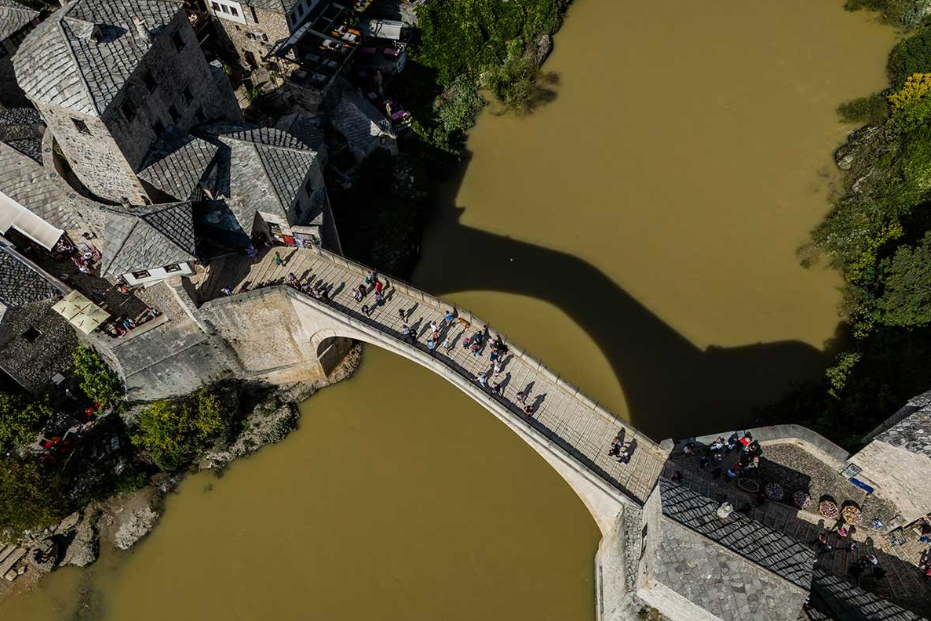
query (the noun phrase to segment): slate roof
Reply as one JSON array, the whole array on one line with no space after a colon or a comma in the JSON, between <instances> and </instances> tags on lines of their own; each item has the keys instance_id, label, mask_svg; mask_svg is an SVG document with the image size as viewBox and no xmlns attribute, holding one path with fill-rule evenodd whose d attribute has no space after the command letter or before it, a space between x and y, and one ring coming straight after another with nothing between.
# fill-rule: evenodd
<instances>
[{"instance_id":1,"label":"slate roof","mask_svg":"<svg viewBox=\"0 0 931 621\"><path fill-rule=\"evenodd\" d=\"M305 179L315 163L317 155L310 147L292 135L274 128L227 124L213 124L200 129L206 139L215 141L222 145L219 156L217 185L219 194L230 197L230 208L245 232L251 235L256 212L272 213L286 220L288 211L300 192Z\"/></svg>"},{"instance_id":2,"label":"slate roof","mask_svg":"<svg viewBox=\"0 0 931 621\"><path fill-rule=\"evenodd\" d=\"M103 113L152 46L152 37L162 31L183 8L181 4L168 0L74 0L44 21L26 37L14 59L17 80L21 88L34 100L67 108L83 114L98 116ZM140 37L133 18L140 19L151 37ZM100 42L92 36L95 31L101 34Z\"/></svg>"},{"instance_id":3,"label":"slate roof","mask_svg":"<svg viewBox=\"0 0 931 621\"><path fill-rule=\"evenodd\" d=\"M207 170L217 153L217 146L181 131L173 127L167 131L152 148L143 164L138 176L175 199L181 201L188 200Z\"/></svg>"},{"instance_id":4,"label":"slate roof","mask_svg":"<svg viewBox=\"0 0 931 621\"><path fill-rule=\"evenodd\" d=\"M815 559L814 553L811 549L783 534L775 531L736 511L723 521L716 515L719 503L660 477L663 515L688 528L791 583L807 591L811 584Z\"/></svg>"},{"instance_id":5,"label":"slate roof","mask_svg":"<svg viewBox=\"0 0 931 621\"><path fill-rule=\"evenodd\" d=\"M913 398L906 406L911 413L906 416L890 428L878 435L876 439L891 445L931 459L931 391Z\"/></svg>"},{"instance_id":6,"label":"slate roof","mask_svg":"<svg viewBox=\"0 0 931 621\"><path fill-rule=\"evenodd\" d=\"M357 91L348 90L343 93L338 102L330 111L330 115L333 125L347 140L352 150L361 158L368 154L374 141L378 141L384 136L395 138L389 121L370 103L362 97Z\"/></svg>"},{"instance_id":7,"label":"slate roof","mask_svg":"<svg viewBox=\"0 0 931 621\"><path fill-rule=\"evenodd\" d=\"M0 143L0 191L51 225L64 231L75 227L77 223L74 205L60 187L50 180L44 168L34 159L22 152L22 143L16 144Z\"/></svg>"},{"instance_id":8,"label":"slate roof","mask_svg":"<svg viewBox=\"0 0 931 621\"><path fill-rule=\"evenodd\" d=\"M102 266L102 273L116 275L162 267L166 265L196 260L195 238L191 203L184 202L139 209L108 208L105 215L104 240Z\"/></svg>"},{"instance_id":9,"label":"slate roof","mask_svg":"<svg viewBox=\"0 0 931 621\"><path fill-rule=\"evenodd\" d=\"M829 614L831 619L839 621L927 621L927 619L863 589L848 581L819 568L815 572L813 588L820 601L828 610L822 611L822 618Z\"/></svg>"},{"instance_id":10,"label":"slate roof","mask_svg":"<svg viewBox=\"0 0 931 621\"><path fill-rule=\"evenodd\" d=\"M284 13L290 12L293 7L301 2L303 0L244 0L245 4L256 8L275 12Z\"/></svg>"},{"instance_id":11,"label":"slate roof","mask_svg":"<svg viewBox=\"0 0 931 621\"><path fill-rule=\"evenodd\" d=\"M315 122L316 117L300 113L292 113L281 118L276 125L277 128L282 130L291 134L307 145L318 153L325 149L325 141L323 133L319 128Z\"/></svg>"},{"instance_id":12,"label":"slate roof","mask_svg":"<svg viewBox=\"0 0 931 621\"><path fill-rule=\"evenodd\" d=\"M26 26L40 14L12 0L0 0L0 41L5 40Z\"/></svg>"},{"instance_id":13,"label":"slate roof","mask_svg":"<svg viewBox=\"0 0 931 621\"><path fill-rule=\"evenodd\" d=\"M14 254L9 252L5 245L0 245L0 303L8 307L14 308L41 301L59 297L59 291L38 272L22 261Z\"/></svg>"},{"instance_id":14,"label":"slate roof","mask_svg":"<svg viewBox=\"0 0 931 621\"><path fill-rule=\"evenodd\" d=\"M4 142L21 153L32 159L38 164L42 164L42 156L41 145L42 137L35 126L43 122L37 111L31 108L14 108L12 109L0 109L0 142Z\"/></svg>"},{"instance_id":15,"label":"slate roof","mask_svg":"<svg viewBox=\"0 0 931 621\"><path fill-rule=\"evenodd\" d=\"M724 620L757 619L764 621L796 621L808 592L751 563L743 562L731 552L711 540L672 520L667 519L662 522L662 530L658 548L654 557L652 578L716 617Z\"/></svg>"}]
</instances>

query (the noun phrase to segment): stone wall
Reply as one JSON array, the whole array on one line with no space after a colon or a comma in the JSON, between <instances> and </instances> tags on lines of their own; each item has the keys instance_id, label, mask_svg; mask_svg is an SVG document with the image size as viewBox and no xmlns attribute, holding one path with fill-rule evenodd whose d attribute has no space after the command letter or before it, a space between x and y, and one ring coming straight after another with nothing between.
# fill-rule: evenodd
<instances>
[{"instance_id":1,"label":"stone wall","mask_svg":"<svg viewBox=\"0 0 931 621\"><path fill-rule=\"evenodd\" d=\"M141 204L145 193L142 187L103 120L98 117L80 114L62 107L36 102L37 107L72 169L81 181L91 192L109 201L120 202L125 199L134 204ZM75 124L75 120L83 122L89 133L82 133Z\"/></svg>"},{"instance_id":2,"label":"stone wall","mask_svg":"<svg viewBox=\"0 0 931 621\"><path fill-rule=\"evenodd\" d=\"M596 621L628 621L635 618L640 606L633 594L639 553L640 526L642 513L640 509L632 506L624 506L611 530L605 533L597 552L595 562L596 596Z\"/></svg>"},{"instance_id":3,"label":"stone wall","mask_svg":"<svg viewBox=\"0 0 931 621\"><path fill-rule=\"evenodd\" d=\"M284 13L270 11L254 7L242 6L242 11L246 24L240 24L222 17L210 6L210 11L216 15L218 24L225 32L235 50L242 60L243 65L248 66L246 52L251 53L259 66L268 65L264 60L273 44L290 36L290 30ZM271 70L276 70L272 65Z\"/></svg>"},{"instance_id":4,"label":"stone wall","mask_svg":"<svg viewBox=\"0 0 931 621\"><path fill-rule=\"evenodd\" d=\"M661 487L657 485L643 506L639 532L639 565L636 583L638 590L646 585L653 574L653 562L658 551L662 534L662 506Z\"/></svg>"},{"instance_id":5,"label":"stone wall","mask_svg":"<svg viewBox=\"0 0 931 621\"><path fill-rule=\"evenodd\" d=\"M931 460L901 448L895 447L880 440L874 440L851 458L850 462L861 468L863 473L857 477L866 480L875 486L877 496L894 503L908 522L931 512Z\"/></svg>"},{"instance_id":6,"label":"stone wall","mask_svg":"<svg viewBox=\"0 0 931 621\"><path fill-rule=\"evenodd\" d=\"M165 128L173 126L185 132L201 122L217 120L240 121L241 114L231 88L225 90L215 82L210 68L200 48L195 34L183 10L179 10L172 22L154 41L153 45L127 82L105 112L103 118L132 170L139 170L149 150L159 137L154 127L159 121ZM128 98L136 111L132 121L128 121L119 109ZM185 42L179 52L170 38L177 31ZM153 76L157 84L154 91L150 93L144 81L147 74ZM171 107L179 115L176 121ZM186 90L191 96L189 101L186 96Z\"/></svg>"}]
</instances>

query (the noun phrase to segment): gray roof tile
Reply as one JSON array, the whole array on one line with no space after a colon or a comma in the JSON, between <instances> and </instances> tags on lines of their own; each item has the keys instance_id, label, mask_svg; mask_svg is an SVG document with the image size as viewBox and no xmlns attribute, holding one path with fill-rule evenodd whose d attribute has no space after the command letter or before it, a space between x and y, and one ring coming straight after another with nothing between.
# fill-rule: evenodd
<instances>
[{"instance_id":1,"label":"gray roof tile","mask_svg":"<svg viewBox=\"0 0 931 621\"><path fill-rule=\"evenodd\" d=\"M8 307L17 307L39 301L52 299L59 296L57 289L41 274L9 252L4 245L0 245L0 302Z\"/></svg>"},{"instance_id":2,"label":"gray roof tile","mask_svg":"<svg viewBox=\"0 0 931 621\"><path fill-rule=\"evenodd\" d=\"M0 191L51 225L63 230L73 228L76 224L76 206L49 177L44 169L31 154L24 154L26 141L12 141L16 144L0 143ZM32 143L33 149L38 145Z\"/></svg>"},{"instance_id":3,"label":"gray roof tile","mask_svg":"<svg viewBox=\"0 0 931 621\"><path fill-rule=\"evenodd\" d=\"M26 26L36 18L39 14L35 11L24 6L12 0L0 0L0 41L5 40Z\"/></svg>"},{"instance_id":4,"label":"gray roof tile","mask_svg":"<svg viewBox=\"0 0 931 621\"><path fill-rule=\"evenodd\" d=\"M219 147L171 127L153 147L142 166L138 176L177 200L188 200L207 170L217 153Z\"/></svg>"},{"instance_id":5,"label":"gray roof tile","mask_svg":"<svg viewBox=\"0 0 931 621\"><path fill-rule=\"evenodd\" d=\"M17 78L21 88L35 100L64 107L87 115L101 115L152 46L151 37L141 37L133 20L137 17L153 37L182 10L182 5L168 0L76 0L50 17L25 38L14 60ZM99 41L90 35L96 31L102 33Z\"/></svg>"},{"instance_id":6,"label":"gray roof tile","mask_svg":"<svg viewBox=\"0 0 931 621\"><path fill-rule=\"evenodd\" d=\"M196 260L195 238L191 203L185 202L140 209L110 208L106 210L102 270L106 274L118 275L136 271L152 269L167 265Z\"/></svg>"},{"instance_id":7,"label":"gray roof tile","mask_svg":"<svg viewBox=\"0 0 931 621\"><path fill-rule=\"evenodd\" d=\"M343 93L339 101L329 112L333 125L347 140L352 150L360 157L364 157L370 151L372 143L379 140L384 136L394 138L390 122L370 103L359 95L358 91L348 90Z\"/></svg>"}]
</instances>

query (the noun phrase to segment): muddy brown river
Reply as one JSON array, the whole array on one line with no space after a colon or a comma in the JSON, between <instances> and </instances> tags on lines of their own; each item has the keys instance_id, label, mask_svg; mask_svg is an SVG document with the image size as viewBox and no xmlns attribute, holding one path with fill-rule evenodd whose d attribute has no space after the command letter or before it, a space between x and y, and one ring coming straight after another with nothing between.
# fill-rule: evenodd
<instances>
[{"instance_id":1,"label":"muddy brown river","mask_svg":"<svg viewBox=\"0 0 931 621\"><path fill-rule=\"evenodd\" d=\"M839 277L825 268L800 269L796 252L825 211L834 174L829 155L850 128L837 123L836 104L883 87L885 57L897 35L867 14L843 12L842 1L748 1L636 3L625 0L575 0L547 68L560 76L556 101L526 119L485 114L469 138L470 160L428 236L415 282L479 314L597 399L657 438L725 428L785 391L792 381L823 369L823 350L838 324ZM2 621L93 621L366 619L372 621L593 619L594 603L592 562L600 534L578 498L540 458L484 410L434 375L402 359L368 347L362 368L353 378L316 395L303 406L302 427L285 441L229 468L224 476L193 475L167 501L160 527L130 554L106 556L90 570L59 570L34 591L0 605Z\"/></svg>"}]
</instances>

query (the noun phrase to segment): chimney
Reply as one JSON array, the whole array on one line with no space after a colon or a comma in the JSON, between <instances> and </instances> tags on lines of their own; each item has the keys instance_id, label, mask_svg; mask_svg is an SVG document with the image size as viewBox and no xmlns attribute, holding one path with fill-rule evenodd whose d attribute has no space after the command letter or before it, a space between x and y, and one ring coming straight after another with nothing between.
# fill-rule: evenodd
<instances>
[{"instance_id":1,"label":"chimney","mask_svg":"<svg viewBox=\"0 0 931 621\"><path fill-rule=\"evenodd\" d=\"M137 16L133 16L133 23L135 27L137 39L141 42L152 42L152 37L147 28L143 19L142 19Z\"/></svg>"}]
</instances>

